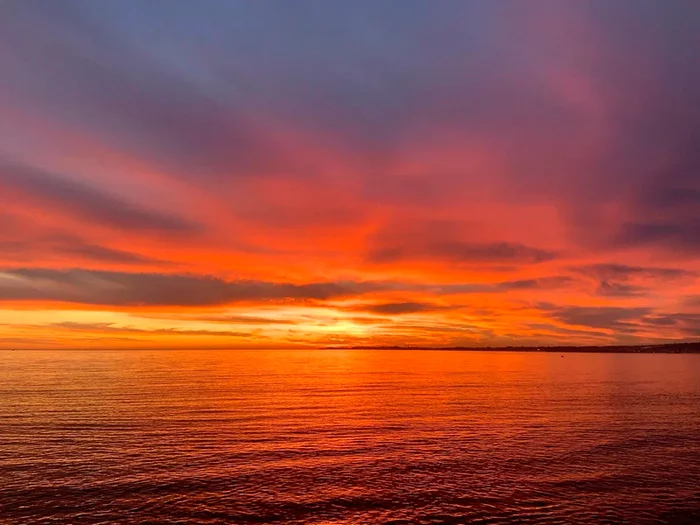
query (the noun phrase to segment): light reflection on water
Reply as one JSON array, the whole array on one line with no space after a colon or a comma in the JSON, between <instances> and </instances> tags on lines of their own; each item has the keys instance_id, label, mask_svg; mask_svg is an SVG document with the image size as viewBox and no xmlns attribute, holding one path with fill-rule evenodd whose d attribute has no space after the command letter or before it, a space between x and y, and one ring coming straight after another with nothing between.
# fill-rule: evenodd
<instances>
[{"instance_id":1,"label":"light reflection on water","mask_svg":"<svg viewBox=\"0 0 700 525\"><path fill-rule=\"evenodd\" d=\"M565 354L414 351L114 351L18 352L0 352L0 523L162 523L415 524L514 523L700 523L700 355Z\"/></svg>"}]
</instances>

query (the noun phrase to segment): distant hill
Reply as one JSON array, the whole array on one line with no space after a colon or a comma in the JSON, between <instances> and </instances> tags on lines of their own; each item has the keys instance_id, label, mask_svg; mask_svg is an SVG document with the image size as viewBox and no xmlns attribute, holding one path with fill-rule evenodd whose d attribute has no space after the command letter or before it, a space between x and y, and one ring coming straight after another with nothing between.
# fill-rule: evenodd
<instances>
[{"instance_id":1,"label":"distant hill","mask_svg":"<svg viewBox=\"0 0 700 525\"><path fill-rule=\"evenodd\" d=\"M561 353L570 352L611 353L672 353L676 354L687 353L700 353L700 342L680 342L674 343L647 345L621 345L599 346L518 346L496 347L437 347L415 346L330 346L321 348L326 350L337 349L376 350L441 350L464 351L503 351L540 352L557 352Z\"/></svg>"}]
</instances>

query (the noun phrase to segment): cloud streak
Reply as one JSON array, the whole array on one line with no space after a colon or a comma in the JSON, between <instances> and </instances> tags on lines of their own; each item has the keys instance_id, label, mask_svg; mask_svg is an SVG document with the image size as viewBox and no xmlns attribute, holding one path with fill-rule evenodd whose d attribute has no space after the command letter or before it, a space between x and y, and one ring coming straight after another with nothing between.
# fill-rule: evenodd
<instances>
[{"instance_id":1,"label":"cloud streak","mask_svg":"<svg viewBox=\"0 0 700 525\"><path fill-rule=\"evenodd\" d=\"M134 273L79 270L64 271L45 269L17 269L0 273L0 301L49 301L68 302L89 305L124 306L212 306L240 302L297 300L323 300L368 292L379 288L376 283L328 282L298 284L255 281L229 281L207 276Z\"/></svg>"},{"instance_id":2,"label":"cloud streak","mask_svg":"<svg viewBox=\"0 0 700 525\"><path fill-rule=\"evenodd\" d=\"M127 232L132 231L147 231L186 234L197 229L196 225L170 214L147 209L84 184L62 177L49 174L35 168L0 162L0 186L4 193L41 208L51 210L68 215L78 220L85 220Z\"/></svg>"}]
</instances>

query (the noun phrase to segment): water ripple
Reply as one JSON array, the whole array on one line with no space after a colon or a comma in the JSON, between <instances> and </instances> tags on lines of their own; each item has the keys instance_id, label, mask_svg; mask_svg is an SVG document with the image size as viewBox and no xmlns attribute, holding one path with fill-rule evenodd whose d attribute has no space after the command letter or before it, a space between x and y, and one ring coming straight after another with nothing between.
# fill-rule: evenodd
<instances>
[{"instance_id":1,"label":"water ripple","mask_svg":"<svg viewBox=\"0 0 700 525\"><path fill-rule=\"evenodd\" d=\"M7 352L0 355L0 524L257 524L326 525L381 524L386 525L635 523L642 524L700 524L700 356L572 354L565 360L545 354L426 352L104 352Z\"/></svg>"}]
</instances>

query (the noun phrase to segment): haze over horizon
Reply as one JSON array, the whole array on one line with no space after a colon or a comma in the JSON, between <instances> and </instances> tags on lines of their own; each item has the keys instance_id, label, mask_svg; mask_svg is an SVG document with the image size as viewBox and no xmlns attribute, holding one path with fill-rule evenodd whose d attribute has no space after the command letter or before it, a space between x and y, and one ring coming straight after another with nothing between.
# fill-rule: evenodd
<instances>
[{"instance_id":1,"label":"haze over horizon","mask_svg":"<svg viewBox=\"0 0 700 525\"><path fill-rule=\"evenodd\" d=\"M439 2L330 2L318 1L98 2L65 0L0 2L0 348L237 348L345 345L490 346L508 345L641 344L700 339L700 72L696 57L700 44L700 3L694 0L654 1L459 0Z\"/></svg>"}]
</instances>

